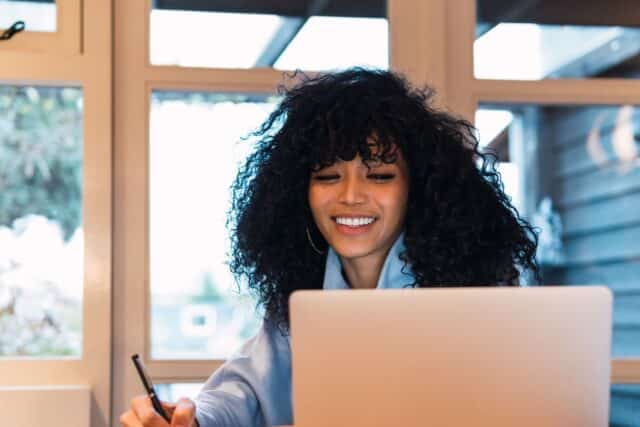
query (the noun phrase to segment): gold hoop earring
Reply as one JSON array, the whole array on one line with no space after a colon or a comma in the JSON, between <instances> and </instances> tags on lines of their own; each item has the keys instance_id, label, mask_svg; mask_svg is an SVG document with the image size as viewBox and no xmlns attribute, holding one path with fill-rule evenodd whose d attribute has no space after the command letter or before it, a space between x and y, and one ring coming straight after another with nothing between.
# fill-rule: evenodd
<instances>
[{"instance_id":1,"label":"gold hoop earring","mask_svg":"<svg viewBox=\"0 0 640 427\"><path fill-rule=\"evenodd\" d=\"M309 242L314 251L320 255L323 255L325 252L318 249L314 243L311 237L310 232L308 227L306 227L306 234Z\"/></svg>"}]
</instances>

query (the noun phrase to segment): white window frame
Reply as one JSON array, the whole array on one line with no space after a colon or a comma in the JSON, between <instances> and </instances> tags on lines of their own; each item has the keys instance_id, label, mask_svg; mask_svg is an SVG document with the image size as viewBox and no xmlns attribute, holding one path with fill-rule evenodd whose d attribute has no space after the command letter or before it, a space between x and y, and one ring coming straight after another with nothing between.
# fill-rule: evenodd
<instances>
[{"instance_id":1,"label":"white window frame","mask_svg":"<svg viewBox=\"0 0 640 427\"><path fill-rule=\"evenodd\" d=\"M43 32L29 31L27 21L27 29L14 35L10 40L0 42L0 53L8 50L22 52L28 51L39 52L46 52L60 54L80 54L82 50L82 15L83 7L82 0L56 0L56 32ZM4 32L7 28L0 28L0 33Z\"/></svg>"},{"instance_id":2,"label":"white window frame","mask_svg":"<svg viewBox=\"0 0 640 427\"><path fill-rule=\"evenodd\" d=\"M159 89L273 94L275 87L282 82L283 72L270 69L250 69L246 70L153 66L149 62L149 20L151 1L115 0L115 131L114 246L114 351L113 414L115 418L128 407L130 398L143 391L131 366L130 354L142 353L150 372L157 382L202 382L224 361L218 360L150 360L150 301L148 261L149 215L148 149L150 96L153 89ZM624 79L576 79L533 81L479 80L473 76L473 43L475 36L475 0L446 1L436 0L409 2L401 0L388 0L390 62L392 69L403 72L416 84L429 84L437 90L436 103L472 121L480 102L505 102L559 104L615 104L636 103L640 96L640 81ZM640 358L613 360L612 383L640 383Z\"/></svg>"},{"instance_id":3,"label":"white window frame","mask_svg":"<svg viewBox=\"0 0 640 427\"><path fill-rule=\"evenodd\" d=\"M110 1L88 2L82 11L82 18L67 20L67 11L72 14L80 11L80 0L58 0L61 18L58 23L63 32L42 43L42 51L31 49L33 45L25 45L25 49L6 49L0 42L0 60L11 67L0 67L0 84L13 85L77 86L83 90L83 186L84 278L82 304L82 356L78 358L0 358L1 386L39 387L44 386L79 386L89 388L92 394L91 426L101 427L111 425L111 342L112 186L112 21L112 5ZM81 33L85 49L81 54L67 55L68 51L60 52L53 40L65 39L71 33L79 44Z\"/></svg>"}]
</instances>

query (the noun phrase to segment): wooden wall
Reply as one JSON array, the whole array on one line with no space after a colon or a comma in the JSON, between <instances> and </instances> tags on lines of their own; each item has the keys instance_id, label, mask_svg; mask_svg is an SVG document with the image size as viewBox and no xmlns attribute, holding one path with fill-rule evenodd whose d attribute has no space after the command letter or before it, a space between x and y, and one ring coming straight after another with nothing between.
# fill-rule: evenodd
<instances>
[{"instance_id":1,"label":"wooden wall","mask_svg":"<svg viewBox=\"0 0 640 427\"><path fill-rule=\"evenodd\" d=\"M620 107L547 107L542 109L538 125L541 138L538 144L542 151L540 165L546 194L551 194L555 207L560 213L563 224L562 238L567 263L561 268L546 268L544 283L576 285L600 284L608 286L614 293L613 355L617 357L640 356L640 157L633 162L620 161L620 148L615 149L612 140ZM640 419L640 386L613 386L611 394L611 426L631 426ZM631 114L636 154L640 152L640 107ZM633 153L633 146L627 146L627 152Z\"/></svg>"},{"instance_id":2,"label":"wooden wall","mask_svg":"<svg viewBox=\"0 0 640 427\"><path fill-rule=\"evenodd\" d=\"M553 279L561 284L601 284L609 286L614 291L614 357L640 355L640 157L632 161L620 159L621 148L615 148L612 139L621 106L601 106L597 107L544 107L541 117L542 132L540 146L545 147L540 166L546 176L546 193L551 195L563 221L563 242L566 258L566 267L550 272ZM634 109L631 118L635 132L640 132L640 109ZM626 146L626 152L640 153L640 141L636 138L631 141L633 147Z\"/></svg>"}]
</instances>

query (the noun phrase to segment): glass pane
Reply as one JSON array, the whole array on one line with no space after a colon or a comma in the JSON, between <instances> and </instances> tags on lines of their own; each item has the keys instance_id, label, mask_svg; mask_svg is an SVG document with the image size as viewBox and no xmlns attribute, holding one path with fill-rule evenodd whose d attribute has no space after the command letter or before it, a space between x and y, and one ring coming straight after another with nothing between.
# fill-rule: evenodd
<instances>
[{"instance_id":1,"label":"glass pane","mask_svg":"<svg viewBox=\"0 0 640 427\"><path fill-rule=\"evenodd\" d=\"M614 292L613 356L618 357L640 356L640 222L640 142L637 137L640 126L640 110L635 106L548 106L526 105L483 105L476 115L476 122L483 146L496 152L501 160L505 187L520 212L540 230L537 256L542 268L543 283L558 285L606 285Z\"/></svg>"},{"instance_id":2,"label":"glass pane","mask_svg":"<svg viewBox=\"0 0 640 427\"><path fill-rule=\"evenodd\" d=\"M251 149L251 140L241 139L261 124L274 107L273 100L256 96L156 91L152 94L150 130L150 277L152 302L151 351L153 358L199 359L225 359L255 332L262 318L255 310L255 302L243 291L239 291L226 264L229 241L225 222L229 204L229 189L239 164Z\"/></svg>"},{"instance_id":3,"label":"glass pane","mask_svg":"<svg viewBox=\"0 0 640 427\"><path fill-rule=\"evenodd\" d=\"M638 420L640 420L640 384L614 384L611 388L611 397L610 418L609 423L610 427L630 427L638 425Z\"/></svg>"},{"instance_id":4,"label":"glass pane","mask_svg":"<svg viewBox=\"0 0 640 427\"><path fill-rule=\"evenodd\" d=\"M0 356L81 356L83 268L84 248L82 222L82 89L23 86L0 86Z\"/></svg>"},{"instance_id":5,"label":"glass pane","mask_svg":"<svg viewBox=\"0 0 640 427\"><path fill-rule=\"evenodd\" d=\"M16 0L0 0L0 29L4 29L8 28L15 22L20 20L25 22L25 31L44 32L56 32L56 5L54 0L34 0L30 1Z\"/></svg>"},{"instance_id":6,"label":"glass pane","mask_svg":"<svg viewBox=\"0 0 640 427\"><path fill-rule=\"evenodd\" d=\"M378 18L313 17L307 21L298 34L290 43L275 63L274 67L280 69L294 69L299 68L313 70L321 70L342 69L357 65L384 69L388 69L388 27L386 19Z\"/></svg>"},{"instance_id":7,"label":"glass pane","mask_svg":"<svg viewBox=\"0 0 640 427\"><path fill-rule=\"evenodd\" d=\"M621 1L608 2L605 8L602 2L589 0L577 3L551 0L532 2L521 1L509 2L490 0L477 0L477 15L476 38L474 45L474 69L476 78L497 79L536 80L554 78L626 77L633 78L640 76L640 23L637 14L628 13L629 3Z\"/></svg>"},{"instance_id":8,"label":"glass pane","mask_svg":"<svg viewBox=\"0 0 640 427\"><path fill-rule=\"evenodd\" d=\"M195 398L205 383L159 383L154 385L160 400L167 402L176 402L183 397L187 397L191 399Z\"/></svg>"},{"instance_id":9,"label":"glass pane","mask_svg":"<svg viewBox=\"0 0 640 427\"><path fill-rule=\"evenodd\" d=\"M304 69L316 71L345 68L357 65L388 69L388 31L385 0L355 3L342 1L328 2L319 8L318 3L310 0L295 2L278 2L270 4L263 2L212 2L165 0L156 0L150 16L150 60L153 65L166 65L198 67L236 68L275 67L281 69Z\"/></svg>"}]
</instances>

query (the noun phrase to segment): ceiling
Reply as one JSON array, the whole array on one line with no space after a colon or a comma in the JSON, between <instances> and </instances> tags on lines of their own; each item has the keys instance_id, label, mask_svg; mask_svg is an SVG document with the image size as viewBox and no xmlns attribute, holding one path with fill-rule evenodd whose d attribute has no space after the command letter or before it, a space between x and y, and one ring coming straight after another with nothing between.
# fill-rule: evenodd
<instances>
[{"instance_id":1,"label":"ceiling","mask_svg":"<svg viewBox=\"0 0 640 427\"><path fill-rule=\"evenodd\" d=\"M494 25L501 22L514 22L562 25L575 25L640 26L640 7L636 1L630 0L477 0L478 22ZM154 0L154 7L163 9L272 14L295 17L307 17L312 15L358 17L384 17L386 13L386 0Z\"/></svg>"}]
</instances>

